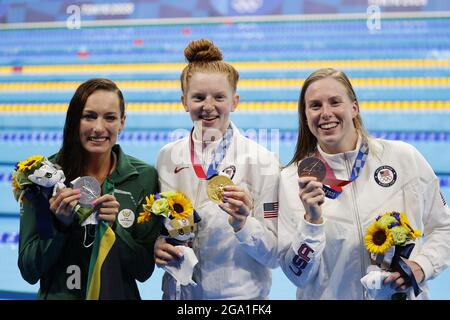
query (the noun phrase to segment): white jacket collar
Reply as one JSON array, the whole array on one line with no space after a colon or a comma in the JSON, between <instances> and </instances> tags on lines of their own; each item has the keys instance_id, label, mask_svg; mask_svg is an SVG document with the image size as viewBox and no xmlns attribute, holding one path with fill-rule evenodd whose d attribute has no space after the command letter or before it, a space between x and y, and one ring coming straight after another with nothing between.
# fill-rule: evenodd
<instances>
[{"instance_id":1,"label":"white jacket collar","mask_svg":"<svg viewBox=\"0 0 450 320\"><path fill-rule=\"evenodd\" d=\"M362 137L358 136L357 144L354 150L346 152L335 154L328 154L322 150L319 144L316 145L320 154L327 162L334 172L337 178L343 178L348 179L347 174L346 160L350 165L350 170L355 160L362 142Z\"/></svg>"},{"instance_id":2,"label":"white jacket collar","mask_svg":"<svg viewBox=\"0 0 450 320\"><path fill-rule=\"evenodd\" d=\"M233 137L229 149L231 149L227 153L222 163L229 161L238 155L232 154L235 149L235 145L240 138L241 140L243 136L240 131L238 127L237 128L231 120L230 123L233 129ZM189 135L183 139L184 143L187 144L187 148L185 147L182 148L182 157L186 163L191 163L190 154L190 149L189 142L190 144L190 139ZM222 141L222 138L218 140L208 144L206 148L202 151L208 154L215 150L220 141ZM193 140L196 146L197 145L201 144L201 140L196 139L193 134ZM200 160L201 153L197 154ZM196 149L197 152L202 149ZM206 163L201 163L204 165Z\"/></svg>"},{"instance_id":3,"label":"white jacket collar","mask_svg":"<svg viewBox=\"0 0 450 320\"><path fill-rule=\"evenodd\" d=\"M232 121L230 121L230 124L233 129L233 134L235 137L236 133L239 133L239 129L236 127ZM196 133L193 133L192 136L194 143L199 143L203 142L196 137ZM223 135L220 139L214 141L207 144L208 146L211 145L216 145L223 139ZM194 129L195 131L195 128Z\"/></svg>"}]
</instances>

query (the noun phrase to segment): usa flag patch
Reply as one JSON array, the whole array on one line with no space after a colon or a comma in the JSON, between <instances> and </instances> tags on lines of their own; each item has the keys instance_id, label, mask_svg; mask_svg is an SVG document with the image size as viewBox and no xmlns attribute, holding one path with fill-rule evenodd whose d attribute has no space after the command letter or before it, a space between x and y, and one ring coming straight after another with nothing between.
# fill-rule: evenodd
<instances>
[{"instance_id":1,"label":"usa flag patch","mask_svg":"<svg viewBox=\"0 0 450 320\"><path fill-rule=\"evenodd\" d=\"M263 204L264 218L277 218L278 216L278 202L272 202L270 203L265 203Z\"/></svg>"}]
</instances>

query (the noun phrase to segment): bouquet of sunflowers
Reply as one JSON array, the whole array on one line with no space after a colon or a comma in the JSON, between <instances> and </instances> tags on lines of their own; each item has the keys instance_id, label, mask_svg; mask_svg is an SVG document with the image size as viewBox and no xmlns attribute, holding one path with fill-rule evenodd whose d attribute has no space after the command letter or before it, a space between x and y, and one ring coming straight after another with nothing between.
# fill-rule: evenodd
<instances>
[{"instance_id":1,"label":"bouquet of sunflowers","mask_svg":"<svg viewBox=\"0 0 450 320\"><path fill-rule=\"evenodd\" d=\"M29 175L33 174L36 168L40 167L41 163L45 158L42 156L36 155L30 157L23 161L18 162L16 165L12 175L12 181L13 193L16 201L22 201L26 189L34 183L29 179Z\"/></svg>"},{"instance_id":2,"label":"bouquet of sunflowers","mask_svg":"<svg viewBox=\"0 0 450 320\"><path fill-rule=\"evenodd\" d=\"M162 234L166 236L166 241L171 244L177 247L182 251L183 255L180 259L174 259L167 265L162 268L169 273L178 284L183 285L197 285L192 279L194 267L199 262L193 250L187 244L195 238L195 233L197 229L197 224L201 219L193 207L191 202L183 193L168 191L146 197L146 202L143 206L144 211L140 213L137 222L141 224L149 221L152 215L162 216L164 226Z\"/></svg>"},{"instance_id":3,"label":"bouquet of sunflowers","mask_svg":"<svg viewBox=\"0 0 450 320\"><path fill-rule=\"evenodd\" d=\"M16 201L23 201L23 197L27 191L32 191L29 189L36 187L41 189L44 188L51 188L53 196L59 188L64 188L65 175L56 165L47 160L44 156L38 155L34 155L23 161L17 163L14 171L12 175L12 181L13 193Z\"/></svg>"},{"instance_id":4,"label":"bouquet of sunflowers","mask_svg":"<svg viewBox=\"0 0 450 320\"><path fill-rule=\"evenodd\" d=\"M377 217L375 222L368 228L365 240L366 247L368 251L376 255L383 255L393 246L404 246L408 241L416 239L421 236L421 230L414 230L411 226L406 216L403 212L388 212L380 216Z\"/></svg>"},{"instance_id":5,"label":"bouquet of sunflowers","mask_svg":"<svg viewBox=\"0 0 450 320\"><path fill-rule=\"evenodd\" d=\"M367 249L371 254L371 258L375 261L376 266L369 266L370 272L361 280L367 289L367 283L374 282L381 279L374 279L374 277L380 277L380 274L384 278L389 275L389 272L396 271L400 273L412 286L416 297L421 291L409 266L403 259L408 259L414 247L414 243L410 242L417 239L422 235L420 230L414 230L411 226L406 215L402 212L388 212L377 217L375 222L368 227L365 239L365 245ZM394 293L391 298L392 299L403 297L399 299L404 299L406 295L401 295ZM379 292L374 290L372 296L376 297ZM379 288L368 288L370 294L370 289L381 289Z\"/></svg>"},{"instance_id":6,"label":"bouquet of sunflowers","mask_svg":"<svg viewBox=\"0 0 450 320\"><path fill-rule=\"evenodd\" d=\"M14 198L18 201L23 201L23 198L27 191L31 191L35 188L42 189L47 188L51 189L53 196L57 190L65 187L64 182L66 178L63 171L56 165L47 160L44 156L34 155L23 161L18 162L12 175L12 183Z\"/></svg>"},{"instance_id":7,"label":"bouquet of sunflowers","mask_svg":"<svg viewBox=\"0 0 450 320\"><path fill-rule=\"evenodd\" d=\"M169 237L169 241L176 245L186 243L194 238L197 224L200 220L199 216L193 208L191 201L182 193L178 192L167 191L146 197L146 202L143 206L144 211L139 214L138 223L143 223L149 220L152 215L159 215L164 217L164 231Z\"/></svg>"},{"instance_id":8,"label":"bouquet of sunflowers","mask_svg":"<svg viewBox=\"0 0 450 320\"><path fill-rule=\"evenodd\" d=\"M39 233L41 239L49 239L52 233L51 224L51 214L48 199L60 189L65 188L64 182L65 176L62 170L56 165L52 163L46 158L40 155L34 155L25 160L18 162L12 175L12 181L13 193L16 200L20 202L29 201L34 205Z\"/></svg>"}]
</instances>

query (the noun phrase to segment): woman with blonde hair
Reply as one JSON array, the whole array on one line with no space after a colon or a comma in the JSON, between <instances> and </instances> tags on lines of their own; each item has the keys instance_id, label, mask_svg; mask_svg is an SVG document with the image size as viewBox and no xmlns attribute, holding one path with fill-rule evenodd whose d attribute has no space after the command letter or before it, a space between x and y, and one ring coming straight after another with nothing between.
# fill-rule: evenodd
<instances>
[{"instance_id":1,"label":"woman with blonde hair","mask_svg":"<svg viewBox=\"0 0 450 320\"><path fill-rule=\"evenodd\" d=\"M297 287L297 299L357 299L374 298L360 281L379 261L374 262L365 246L367 228L380 215L386 212L402 212L409 220L412 228L422 230L426 237L416 241L415 246L408 260L404 260L410 272L408 276L396 270L381 274L380 289L393 294L403 290L410 299L428 299L426 281L435 277L450 263L450 211L440 194L439 181L429 164L414 147L404 142L375 139L369 136L363 126L358 102L350 81L343 72L328 68L315 71L306 80L302 88L299 103L299 134L295 153L290 163L281 173L279 195L279 239L280 265L287 276Z\"/></svg>"}]
</instances>

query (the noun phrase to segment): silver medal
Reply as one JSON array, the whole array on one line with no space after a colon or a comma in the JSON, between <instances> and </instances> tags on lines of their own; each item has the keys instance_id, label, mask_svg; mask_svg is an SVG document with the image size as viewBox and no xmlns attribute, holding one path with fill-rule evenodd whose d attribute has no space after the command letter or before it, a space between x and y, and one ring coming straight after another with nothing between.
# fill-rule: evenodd
<instances>
[{"instance_id":1,"label":"silver medal","mask_svg":"<svg viewBox=\"0 0 450 320\"><path fill-rule=\"evenodd\" d=\"M81 195L79 201L80 205L84 207L93 207L92 202L96 199L101 196L101 187L98 181L94 177L88 176L83 176L73 180L71 184L74 189L80 189Z\"/></svg>"}]
</instances>

